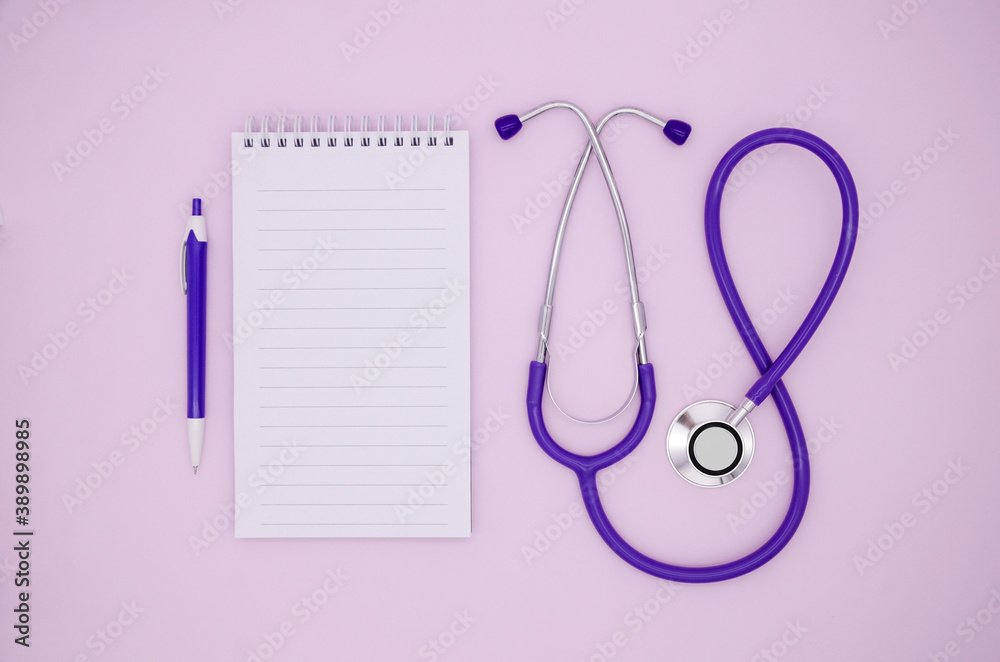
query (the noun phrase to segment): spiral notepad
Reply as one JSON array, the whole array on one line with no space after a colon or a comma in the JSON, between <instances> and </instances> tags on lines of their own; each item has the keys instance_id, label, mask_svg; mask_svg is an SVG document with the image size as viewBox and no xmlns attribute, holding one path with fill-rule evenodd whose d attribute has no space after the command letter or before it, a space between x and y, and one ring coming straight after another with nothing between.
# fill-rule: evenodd
<instances>
[{"instance_id":1,"label":"spiral notepad","mask_svg":"<svg viewBox=\"0 0 1000 662\"><path fill-rule=\"evenodd\" d=\"M237 537L461 537L471 533L469 442L470 419L469 212L468 133L429 121L395 119L390 129L381 117L375 123L313 119L307 123L302 119L248 120L245 129L232 135L233 202L236 525Z\"/></svg>"}]
</instances>

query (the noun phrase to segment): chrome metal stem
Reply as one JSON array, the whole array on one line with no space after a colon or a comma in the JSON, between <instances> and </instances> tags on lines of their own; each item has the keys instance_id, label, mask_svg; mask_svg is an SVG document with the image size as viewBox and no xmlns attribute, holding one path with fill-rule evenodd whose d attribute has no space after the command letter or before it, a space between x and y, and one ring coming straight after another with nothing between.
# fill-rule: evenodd
<instances>
[{"instance_id":1,"label":"chrome metal stem","mask_svg":"<svg viewBox=\"0 0 1000 662\"><path fill-rule=\"evenodd\" d=\"M637 344L636 360L640 365L648 362L644 335L646 328L644 309L639 296L635 264L627 220L616 182L598 135L610 120L620 114L633 114L663 128L666 123L640 109L628 107L611 111L594 127L584 112L575 105L565 102L553 102L539 107L520 117L522 123L548 110L555 108L565 108L575 112L587 128L589 142L581 157L564 203L554 244L545 301L539 323L539 341L538 362L544 362L547 354L547 342L550 325L555 286L563 242L568 221L582 178L591 155L595 152L614 204L621 231L630 291L634 331Z\"/></svg>"},{"instance_id":2,"label":"chrome metal stem","mask_svg":"<svg viewBox=\"0 0 1000 662\"><path fill-rule=\"evenodd\" d=\"M756 404L749 399L745 399L739 408L734 410L725 418L725 423L735 428L744 420L751 411L756 408Z\"/></svg>"}]
</instances>

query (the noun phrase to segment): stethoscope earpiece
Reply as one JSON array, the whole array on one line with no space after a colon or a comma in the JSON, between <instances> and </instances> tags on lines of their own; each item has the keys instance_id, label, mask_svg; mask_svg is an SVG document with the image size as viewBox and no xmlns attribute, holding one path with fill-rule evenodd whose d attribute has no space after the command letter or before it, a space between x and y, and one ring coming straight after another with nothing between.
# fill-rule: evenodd
<instances>
[{"instance_id":1,"label":"stethoscope earpiece","mask_svg":"<svg viewBox=\"0 0 1000 662\"><path fill-rule=\"evenodd\" d=\"M683 145L689 137L692 129L691 125L681 120L672 119L667 121L663 129L664 135L670 140L677 145Z\"/></svg>"},{"instance_id":2,"label":"stethoscope earpiece","mask_svg":"<svg viewBox=\"0 0 1000 662\"><path fill-rule=\"evenodd\" d=\"M515 114L510 114L497 118L494 123L498 134L503 140L508 140L518 133L521 129L523 125L519 117Z\"/></svg>"},{"instance_id":3,"label":"stethoscope earpiece","mask_svg":"<svg viewBox=\"0 0 1000 662\"><path fill-rule=\"evenodd\" d=\"M752 428L744 415L737 423L735 418L741 411L731 405L718 401L703 401L691 405L681 411L671 424L666 437L667 455L673 468L688 482L701 487L718 487L734 481L748 468L754 452L754 440Z\"/></svg>"}]
</instances>

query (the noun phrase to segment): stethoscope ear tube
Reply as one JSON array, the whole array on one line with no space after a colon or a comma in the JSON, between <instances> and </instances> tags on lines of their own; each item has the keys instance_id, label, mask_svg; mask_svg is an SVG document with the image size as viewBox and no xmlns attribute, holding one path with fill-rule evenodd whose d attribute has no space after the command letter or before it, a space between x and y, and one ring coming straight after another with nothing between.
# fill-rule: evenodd
<instances>
[{"instance_id":1,"label":"stethoscope ear tube","mask_svg":"<svg viewBox=\"0 0 1000 662\"><path fill-rule=\"evenodd\" d=\"M636 448L645 436L651 422L655 406L656 394L653 366L649 364L638 365L638 388L640 400L639 410L632 427L622 440L610 448L597 454L588 456L573 453L560 446L550 435L544 422L542 407L547 364L536 361L530 363L526 403L529 423L535 438L539 445L552 459L573 470L583 481L586 476L593 478L597 471L608 467L622 460Z\"/></svg>"},{"instance_id":2,"label":"stethoscope ear tube","mask_svg":"<svg viewBox=\"0 0 1000 662\"><path fill-rule=\"evenodd\" d=\"M853 178L845 162L829 144L810 133L792 128L771 128L753 133L743 139L727 152L714 171L707 191L705 207L705 230L709 257L721 294L733 320L761 375L745 396L756 406L762 403L807 344L832 304L846 274L855 246L858 229L858 200ZM740 161L755 150L773 143L785 143L803 147L818 156L832 172L841 195L843 216L841 236L829 274L816 300L796 332L776 360L772 361L757 333L736 288L725 254L721 233L721 204L727 180Z\"/></svg>"}]
</instances>

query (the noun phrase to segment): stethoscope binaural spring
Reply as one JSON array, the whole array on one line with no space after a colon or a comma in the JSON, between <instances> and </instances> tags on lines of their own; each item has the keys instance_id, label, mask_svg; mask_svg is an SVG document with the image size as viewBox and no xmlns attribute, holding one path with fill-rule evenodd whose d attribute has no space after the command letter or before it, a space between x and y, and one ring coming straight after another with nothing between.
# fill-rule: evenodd
<instances>
[{"instance_id":1,"label":"stethoscope binaural spring","mask_svg":"<svg viewBox=\"0 0 1000 662\"><path fill-rule=\"evenodd\" d=\"M725 304L761 376L748 391L739 408L713 399L688 406L676 417L667 434L667 455L678 473L693 484L711 488L733 481L747 469L753 453L753 434L746 415L772 395L789 439L794 475L791 502L782 523L761 547L740 559L715 566L689 567L669 564L650 558L634 548L615 530L603 508L596 482L596 473L627 457L643 439L651 422L656 398L653 368L648 361L645 342L646 320L639 294L628 225L618 188L598 133L613 116L627 112L656 124L677 145L685 143L691 127L678 119L666 122L633 107L613 110L596 127L581 109L567 102L551 102L520 116L506 115L495 122L500 137L507 140L521 130L523 123L553 108L572 110L585 126L589 141L567 194L555 240L546 296L539 318L539 343L536 359L530 363L526 404L530 427L539 445L551 458L576 472L586 510L600 535L614 552L639 570L667 580L698 583L720 581L737 577L756 569L778 554L793 536L803 516L808 498L809 480L808 456L801 424L781 378L807 343L832 304L846 273L855 244L858 224L858 201L853 179L844 161L831 146L808 132L790 128L767 129L747 136L731 148L716 167L709 184L705 206L705 227L709 258ZM635 422L624 438L609 448L592 456L573 453L560 446L547 431L542 410L554 290L564 233L582 177L592 154L597 158L617 214L626 258L636 350L636 379L640 402ZM770 358L740 298L726 260L720 230L720 206L727 179L741 160L755 150L773 143L786 143L806 148L828 165L841 193L843 216L841 236L830 272L816 300L797 331L775 361Z\"/></svg>"}]
</instances>

